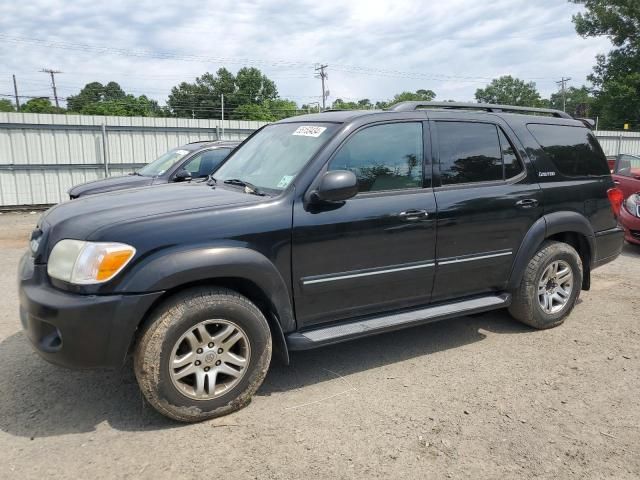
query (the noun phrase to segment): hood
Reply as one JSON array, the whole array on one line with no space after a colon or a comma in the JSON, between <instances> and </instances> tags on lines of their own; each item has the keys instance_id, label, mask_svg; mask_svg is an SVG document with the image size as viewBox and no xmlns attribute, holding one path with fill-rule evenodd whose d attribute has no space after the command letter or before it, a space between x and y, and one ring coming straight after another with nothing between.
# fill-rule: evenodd
<instances>
[{"instance_id":1,"label":"hood","mask_svg":"<svg viewBox=\"0 0 640 480\"><path fill-rule=\"evenodd\" d=\"M42 218L42 228L47 238L46 242L51 248L59 239L68 238L83 240L90 238L91 234L97 230L122 222L130 222L160 215L166 215L174 212L184 215L193 210L208 208L213 209L227 206L261 202L265 198L245 193L241 190L222 188L213 188L205 183L182 183L180 184L167 184L118 192L87 196L61 203L47 211Z\"/></svg>"},{"instance_id":2,"label":"hood","mask_svg":"<svg viewBox=\"0 0 640 480\"><path fill-rule=\"evenodd\" d=\"M126 176L118 176L89 182L74 186L69 191L69 195L76 197L125 189L151 185L154 179L151 177L147 177L136 175L128 175Z\"/></svg>"}]
</instances>

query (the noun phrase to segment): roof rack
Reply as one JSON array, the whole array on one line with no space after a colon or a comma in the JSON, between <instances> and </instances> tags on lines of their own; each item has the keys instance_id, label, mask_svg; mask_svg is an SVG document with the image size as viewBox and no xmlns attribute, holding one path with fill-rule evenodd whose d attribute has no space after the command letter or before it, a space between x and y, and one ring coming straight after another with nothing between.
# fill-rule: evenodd
<instances>
[{"instance_id":1,"label":"roof rack","mask_svg":"<svg viewBox=\"0 0 640 480\"><path fill-rule=\"evenodd\" d=\"M441 102L417 101L405 101L392 106L389 110L394 111L413 111L422 108L461 109L459 110L481 110L489 112L495 112L516 113L523 112L552 115L553 117L572 119L573 117L565 112L559 110L531 107L515 106L480 103Z\"/></svg>"}]
</instances>

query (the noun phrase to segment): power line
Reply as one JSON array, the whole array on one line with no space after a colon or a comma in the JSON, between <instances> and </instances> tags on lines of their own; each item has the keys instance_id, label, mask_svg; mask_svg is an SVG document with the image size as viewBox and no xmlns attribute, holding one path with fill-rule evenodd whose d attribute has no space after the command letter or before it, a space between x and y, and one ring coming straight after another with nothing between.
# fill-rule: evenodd
<instances>
[{"instance_id":1,"label":"power line","mask_svg":"<svg viewBox=\"0 0 640 480\"><path fill-rule=\"evenodd\" d=\"M58 99L56 86L55 81L55 74L64 73L62 72L57 70L49 69L42 69L41 72L45 73L49 73L51 77L51 83L53 91L53 96L54 96L56 108L60 108Z\"/></svg>"}]
</instances>

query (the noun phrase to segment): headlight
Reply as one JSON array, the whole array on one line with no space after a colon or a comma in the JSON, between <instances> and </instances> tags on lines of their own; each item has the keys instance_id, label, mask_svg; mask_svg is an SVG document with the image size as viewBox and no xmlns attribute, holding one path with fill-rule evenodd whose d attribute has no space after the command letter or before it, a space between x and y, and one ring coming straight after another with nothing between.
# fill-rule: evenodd
<instances>
[{"instance_id":1,"label":"headlight","mask_svg":"<svg viewBox=\"0 0 640 480\"><path fill-rule=\"evenodd\" d=\"M640 218L640 194L631 194L624 203L627 210L633 215Z\"/></svg>"},{"instance_id":2,"label":"headlight","mask_svg":"<svg viewBox=\"0 0 640 480\"><path fill-rule=\"evenodd\" d=\"M96 284L106 282L118 274L134 256L136 251L134 247L121 243L89 242L67 239L58 242L54 247L49 257L47 269L48 276L74 284Z\"/></svg>"}]
</instances>

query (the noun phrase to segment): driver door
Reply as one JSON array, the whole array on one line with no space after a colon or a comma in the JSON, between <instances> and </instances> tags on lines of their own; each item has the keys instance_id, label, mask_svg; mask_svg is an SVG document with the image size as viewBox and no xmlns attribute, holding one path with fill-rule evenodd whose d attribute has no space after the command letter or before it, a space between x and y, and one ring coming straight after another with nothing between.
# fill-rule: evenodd
<instances>
[{"instance_id":1,"label":"driver door","mask_svg":"<svg viewBox=\"0 0 640 480\"><path fill-rule=\"evenodd\" d=\"M299 327L306 327L381 311L426 304L430 300L434 275L436 205L431 185L431 170L430 153L425 155L425 144L429 137L428 123L420 121L376 124L359 129L342 144L329 162L327 170L352 170L358 178L359 194L344 202L322 206L305 207L301 200L294 205L292 267L296 317Z\"/></svg>"}]
</instances>

